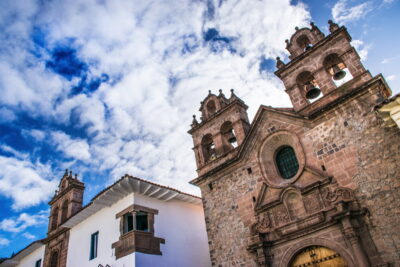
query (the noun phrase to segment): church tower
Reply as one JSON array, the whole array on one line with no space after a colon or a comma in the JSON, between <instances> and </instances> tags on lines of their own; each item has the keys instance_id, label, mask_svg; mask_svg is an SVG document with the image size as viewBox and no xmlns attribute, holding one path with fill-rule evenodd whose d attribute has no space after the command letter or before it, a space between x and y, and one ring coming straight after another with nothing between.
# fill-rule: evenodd
<instances>
[{"instance_id":1,"label":"church tower","mask_svg":"<svg viewBox=\"0 0 400 267\"><path fill-rule=\"evenodd\" d=\"M286 40L286 47L290 54L288 63L283 63L278 56L277 61L277 66L278 70L275 73L282 81L291 100L294 110L298 113L304 116L311 116L325 107L332 105L340 98L353 93L368 81L372 79L370 72L365 69L356 50L350 45L351 37L344 26L340 27L335 23L329 20L329 29L330 33L327 37L311 22L311 28L304 28L300 29L296 27L296 31L289 40ZM387 98L391 92L385 92Z\"/></svg>"},{"instance_id":2,"label":"church tower","mask_svg":"<svg viewBox=\"0 0 400 267\"><path fill-rule=\"evenodd\" d=\"M230 97L227 99L220 88L218 96L209 91L208 96L201 102L200 111L202 115L199 123L194 114L192 125L188 133L192 135L197 166L199 175L203 174L234 158L237 154L238 148L243 142L250 126L247 114L247 107L245 103L234 94L234 90L232 88Z\"/></svg>"},{"instance_id":3,"label":"church tower","mask_svg":"<svg viewBox=\"0 0 400 267\"><path fill-rule=\"evenodd\" d=\"M68 220L72 216L82 209L83 196L84 190L84 183L78 180L77 175L73 176L71 170L70 172L67 168L52 199L49 203L51 207L48 229L48 235L44 242L46 243L44 262L44 266L55 267L62 267L66 266L67 252L68 248L69 232L67 228L62 227L62 224Z\"/></svg>"}]
</instances>

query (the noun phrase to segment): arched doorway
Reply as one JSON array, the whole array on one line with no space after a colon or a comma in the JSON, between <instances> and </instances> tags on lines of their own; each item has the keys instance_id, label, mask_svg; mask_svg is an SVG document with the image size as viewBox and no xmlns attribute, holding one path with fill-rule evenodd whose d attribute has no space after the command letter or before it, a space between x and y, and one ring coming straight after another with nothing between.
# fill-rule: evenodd
<instances>
[{"instance_id":1,"label":"arched doorway","mask_svg":"<svg viewBox=\"0 0 400 267\"><path fill-rule=\"evenodd\" d=\"M309 246L297 253L289 265L291 267L301 267L305 266L314 267L348 267L348 265L344 258L340 254L333 250L326 247L320 246Z\"/></svg>"}]
</instances>

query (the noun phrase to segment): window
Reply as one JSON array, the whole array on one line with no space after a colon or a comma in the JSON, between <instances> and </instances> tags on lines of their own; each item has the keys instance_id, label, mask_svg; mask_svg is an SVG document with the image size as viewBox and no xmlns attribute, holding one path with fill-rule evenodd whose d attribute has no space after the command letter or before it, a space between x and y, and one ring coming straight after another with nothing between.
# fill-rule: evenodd
<instances>
[{"instance_id":1,"label":"window","mask_svg":"<svg viewBox=\"0 0 400 267\"><path fill-rule=\"evenodd\" d=\"M128 213L123 216L123 232L124 234L129 232L133 230L133 217L132 213Z\"/></svg>"},{"instance_id":2,"label":"window","mask_svg":"<svg viewBox=\"0 0 400 267\"><path fill-rule=\"evenodd\" d=\"M35 266L36 267L41 267L41 261L43 260L40 259L36 261Z\"/></svg>"},{"instance_id":3,"label":"window","mask_svg":"<svg viewBox=\"0 0 400 267\"><path fill-rule=\"evenodd\" d=\"M148 214L144 212L137 212L136 215L136 230L143 231L149 231L148 222Z\"/></svg>"},{"instance_id":4,"label":"window","mask_svg":"<svg viewBox=\"0 0 400 267\"><path fill-rule=\"evenodd\" d=\"M138 211L132 214L131 212L124 214L123 219L123 232L124 234L129 232L133 230L145 231L149 231L148 216L147 212Z\"/></svg>"},{"instance_id":5,"label":"window","mask_svg":"<svg viewBox=\"0 0 400 267\"><path fill-rule=\"evenodd\" d=\"M91 234L90 254L90 260L91 260L97 257L98 241L98 236L99 232L98 232Z\"/></svg>"},{"instance_id":6,"label":"window","mask_svg":"<svg viewBox=\"0 0 400 267\"><path fill-rule=\"evenodd\" d=\"M288 179L289 179L296 175L297 172L299 168L298 160L297 160L295 152L293 148L289 146L282 146L278 151L276 155L276 163L280 174L283 178Z\"/></svg>"},{"instance_id":7,"label":"window","mask_svg":"<svg viewBox=\"0 0 400 267\"><path fill-rule=\"evenodd\" d=\"M154 223L155 215L158 215L158 210L134 204L117 213L116 215L116 219L120 219L120 232L121 234L118 241L112 243L112 246L115 250L115 257L118 259L134 252L138 252L156 255L161 255L160 245L165 243L164 239L155 236Z\"/></svg>"}]
</instances>

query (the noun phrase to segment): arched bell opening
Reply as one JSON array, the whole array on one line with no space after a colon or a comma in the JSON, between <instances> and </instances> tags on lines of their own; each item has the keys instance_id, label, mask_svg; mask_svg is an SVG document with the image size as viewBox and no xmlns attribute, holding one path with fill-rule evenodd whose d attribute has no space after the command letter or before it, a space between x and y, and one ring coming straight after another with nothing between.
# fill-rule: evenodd
<instances>
[{"instance_id":1,"label":"arched bell opening","mask_svg":"<svg viewBox=\"0 0 400 267\"><path fill-rule=\"evenodd\" d=\"M300 73L297 78L296 80L298 85L299 85L302 90L302 92L307 100L311 102L315 101L316 100L322 96L321 90L320 89L313 75L308 71L303 71L305 72Z\"/></svg>"},{"instance_id":2,"label":"arched bell opening","mask_svg":"<svg viewBox=\"0 0 400 267\"><path fill-rule=\"evenodd\" d=\"M332 80L337 87L350 80L353 78L351 74L345 64L337 54L333 53L334 54L330 54L323 60L323 65L325 69L330 76Z\"/></svg>"},{"instance_id":3,"label":"arched bell opening","mask_svg":"<svg viewBox=\"0 0 400 267\"><path fill-rule=\"evenodd\" d=\"M50 267L58 267L59 256L58 255L58 251L54 251L51 255L50 262Z\"/></svg>"},{"instance_id":4,"label":"arched bell opening","mask_svg":"<svg viewBox=\"0 0 400 267\"><path fill-rule=\"evenodd\" d=\"M304 51L306 51L312 48L311 42L307 36L305 35L300 35L302 36L298 37L297 42L296 42L299 47Z\"/></svg>"},{"instance_id":5,"label":"arched bell opening","mask_svg":"<svg viewBox=\"0 0 400 267\"><path fill-rule=\"evenodd\" d=\"M310 246L303 249L297 253L291 261L288 267L301 267L305 266L318 267L347 267L349 266L345 259L337 252L329 248L323 246L315 245L314 246Z\"/></svg>"},{"instance_id":6,"label":"arched bell opening","mask_svg":"<svg viewBox=\"0 0 400 267\"><path fill-rule=\"evenodd\" d=\"M58 222L58 218L59 208L57 207L55 207L52 213L51 220L51 226L50 230L53 230L57 228Z\"/></svg>"},{"instance_id":7,"label":"arched bell opening","mask_svg":"<svg viewBox=\"0 0 400 267\"><path fill-rule=\"evenodd\" d=\"M65 200L62 205L61 218L61 223L65 222L67 220L68 212L68 200Z\"/></svg>"},{"instance_id":8,"label":"arched bell opening","mask_svg":"<svg viewBox=\"0 0 400 267\"><path fill-rule=\"evenodd\" d=\"M208 115L209 116L213 115L216 111L217 107L216 109L216 105L214 101L212 100L211 100L207 103L206 107Z\"/></svg>"},{"instance_id":9,"label":"arched bell opening","mask_svg":"<svg viewBox=\"0 0 400 267\"><path fill-rule=\"evenodd\" d=\"M202 144L202 148L203 156L205 163L206 163L215 159L216 159L217 155L215 145L211 134L208 134L204 136L201 143Z\"/></svg>"},{"instance_id":10,"label":"arched bell opening","mask_svg":"<svg viewBox=\"0 0 400 267\"><path fill-rule=\"evenodd\" d=\"M224 152L227 152L237 147L238 145L236 136L235 131L234 131L232 122L228 121L224 123L223 124L220 131L222 135L223 146Z\"/></svg>"}]
</instances>

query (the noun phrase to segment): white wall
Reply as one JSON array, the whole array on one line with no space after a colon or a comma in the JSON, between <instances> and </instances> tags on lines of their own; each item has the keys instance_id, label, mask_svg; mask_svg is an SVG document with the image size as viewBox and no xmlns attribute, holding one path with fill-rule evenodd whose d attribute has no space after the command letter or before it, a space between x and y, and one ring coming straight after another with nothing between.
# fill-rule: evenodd
<instances>
[{"instance_id":1,"label":"white wall","mask_svg":"<svg viewBox=\"0 0 400 267\"><path fill-rule=\"evenodd\" d=\"M166 202L141 195L135 193L134 198L135 204L155 209L159 212L155 217L154 221L155 237L165 238L165 244L161 244L161 249L162 255L152 255L136 252L136 266L141 267L168 267L202 267L211 266L205 222L203 210L201 205L194 205L186 202L173 200Z\"/></svg>"},{"instance_id":2,"label":"white wall","mask_svg":"<svg viewBox=\"0 0 400 267\"><path fill-rule=\"evenodd\" d=\"M29 254L27 255L18 262L20 263L15 266L20 267L35 267L36 261L40 259L42 260L42 265L40 266L43 266L43 262L45 247L45 245L42 245L42 246L38 248Z\"/></svg>"},{"instance_id":3,"label":"white wall","mask_svg":"<svg viewBox=\"0 0 400 267\"><path fill-rule=\"evenodd\" d=\"M119 240L120 232L120 220L115 218L116 214L129 206L133 204L133 194L130 194L114 204L110 207L104 208L70 229L70 235L68 248L67 267L75 267L79 266L90 267L97 267L101 263L104 267L107 264L113 267L135 267L135 253L131 254L116 260L114 254L114 249L111 248L111 244ZM89 260L91 235L99 230L98 243L98 247L97 258Z\"/></svg>"}]
</instances>

